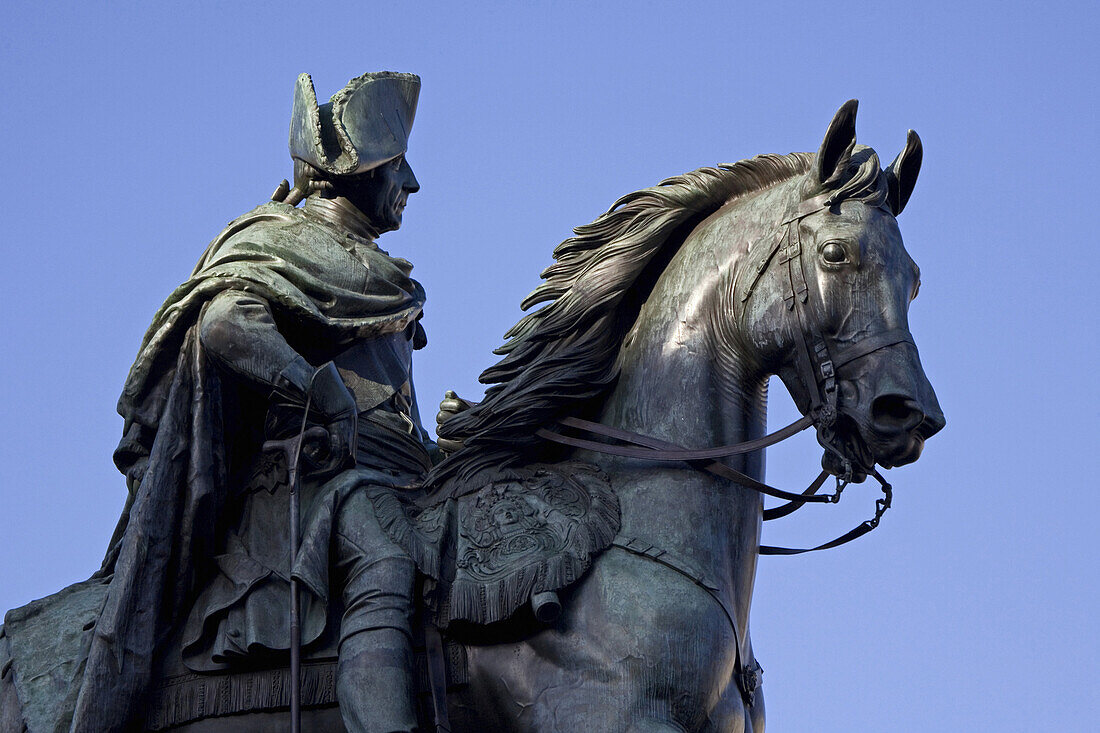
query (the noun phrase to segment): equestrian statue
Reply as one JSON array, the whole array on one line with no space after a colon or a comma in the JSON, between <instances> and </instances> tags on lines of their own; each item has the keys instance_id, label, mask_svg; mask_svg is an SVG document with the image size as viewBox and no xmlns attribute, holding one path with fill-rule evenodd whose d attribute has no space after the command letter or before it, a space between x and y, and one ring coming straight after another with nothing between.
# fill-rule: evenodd
<instances>
[{"instance_id":1,"label":"equestrian statue","mask_svg":"<svg viewBox=\"0 0 1100 733\"><path fill-rule=\"evenodd\" d=\"M320 105L308 74L296 81L290 133L293 176L265 203L228 224L153 318L119 399L124 434L113 457L128 486L126 505L101 567L90 579L8 613L0 630L0 733L159 730L217 733L256 731L763 731L762 677L748 630L757 556L829 549L873 530L890 504L890 485L880 471L913 462L945 421L908 328L907 310L919 287L919 270L904 248L896 220L912 193L923 154L915 132L885 171L874 149L855 144L855 100L837 111L816 154L767 155L686 173L625 196L558 246L525 310L481 380L489 387L479 404L446 393L437 416L437 443L422 426L412 379L412 353L427 344L420 322L426 296L407 262L378 248L379 236L400 226L408 197L420 188L406 155L421 86L415 74L365 73ZM835 540L803 550L760 546L761 525L808 504L836 502L845 486L870 478L882 488L873 517ZM823 449L822 473L801 493L764 484L764 448L812 426ZM766 432L767 385L778 374L803 416L787 428Z\"/></svg>"}]
</instances>

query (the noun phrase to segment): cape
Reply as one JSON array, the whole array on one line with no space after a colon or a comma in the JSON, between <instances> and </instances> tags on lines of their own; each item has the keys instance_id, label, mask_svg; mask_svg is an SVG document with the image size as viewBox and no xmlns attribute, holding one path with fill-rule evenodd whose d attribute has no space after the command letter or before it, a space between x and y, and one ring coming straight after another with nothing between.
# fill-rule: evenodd
<instances>
[{"instance_id":1,"label":"cape","mask_svg":"<svg viewBox=\"0 0 1100 733\"><path fill-rule=\"evenodd\" d=\"M339 344L416 327L423 343L418 321L425 300L423 288L409 276L412 265L375 248L352 254L346 240L366 242L286 203L264 204L234 221L209 245L189 279L175 290L154 316L125 384L117 409L124 419L124 434L113 458L126 478L130 495L99 575L110 582L94 629L70 730L91 733L124 729L148 688L158 644L180 623L195 592L195 562L214 553L227 490L226 457L234 426L224 423L223 408L235 396L205 355L197 332L203 310L215 295L227 289L244 290L266 299L280 327L307 329Z\"/></svg>"}]
</instances>

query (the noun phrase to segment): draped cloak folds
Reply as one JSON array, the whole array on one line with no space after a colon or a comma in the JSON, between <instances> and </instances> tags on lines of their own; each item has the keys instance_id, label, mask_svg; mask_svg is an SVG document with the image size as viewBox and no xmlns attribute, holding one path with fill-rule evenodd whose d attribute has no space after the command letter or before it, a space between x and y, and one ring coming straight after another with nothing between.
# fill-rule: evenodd
<instances>
[{"instance_id":1,"label":"draped cloak folds","mask_svg":"<svg viewBox=\"0 0 1100 733\"><path fill-rule=\"evenodd\" d=\"M235 426L226 416L237 390L210 362L198 335L203 310L216 294L231 289L253 294L266 300L279 327L317 335L331 343L348 344L414 327L423 341L418 323L425 297L421 285L409 277L411 264L360 245L353 256L344 239L354 236L287 204L266 203L234 221L209 245L189 279L176 289L155 315L126 381L118 408L125 421L123 437L115 453L116 466L126 475L129 497L100 574L111 579L106 600L96 623L71 730L84 732L122 730L149 686L157 646L182 623L196 592L196 566L215 553L225 511Z\"/></svg>"}]
</instances>

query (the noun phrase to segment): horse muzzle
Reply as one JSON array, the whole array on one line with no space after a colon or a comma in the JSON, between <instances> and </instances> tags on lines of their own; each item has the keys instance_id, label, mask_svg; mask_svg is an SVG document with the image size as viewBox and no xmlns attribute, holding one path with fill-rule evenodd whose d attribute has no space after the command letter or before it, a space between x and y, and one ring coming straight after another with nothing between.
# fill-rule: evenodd
<instances>
[{"instance_id":1,"label":"horse muzzle","mask_svg":"<svg viewBox=\"0 0 1100 733\"><path fill-rule=\"evenodd\" d=\"M848 459L866 474L876 463L887 469L912 463L920 457L925 441L940 431L946 423L934 391L921 366L915 348L907 344L885 349L860 359L851 375L842 375L840 381L840 398L837 436Z\"/></svg>"}]
</instances>

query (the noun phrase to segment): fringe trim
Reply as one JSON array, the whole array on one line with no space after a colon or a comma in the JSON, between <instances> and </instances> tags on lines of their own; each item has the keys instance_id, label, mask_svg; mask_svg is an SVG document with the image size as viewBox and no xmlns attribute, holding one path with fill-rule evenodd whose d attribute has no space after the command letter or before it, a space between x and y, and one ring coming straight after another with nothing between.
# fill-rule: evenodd
<instances>
[{"instance_id":1,"label":"fringe trim","mask_svg":"<svg viewBox=\"0 0 1100 733\"><path fill-rule=\"evenodd\" d=\"M290 676L287 668L220 675L206 675L188 674L170 678L150 693L144 725L146 730L160 730L207 718L290 707ZM336 667L335 659L302 663L301 694L303 708L332 706L337 704L335 687Z\"/></svg>"},{"instance_id":2,"label":"fringe trim","mask_svg":"<svg viewBox=\"0 0 1100 733\"><path fill-rule=\"evenodd\" d=\"M374 506L376 518L384 532L400 547L406 551L414 561L421 572L433 580L439 580L441 565L439 547L443 533L445 517L451 514L451 501L422 513L419 521L409 517L410 508L399 499L394 491L383 488L370 488L370 497ZM430 530L427 520L431 515L435 515L436 521Z\"/></svg>"}]
</instances>

